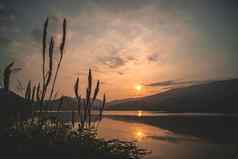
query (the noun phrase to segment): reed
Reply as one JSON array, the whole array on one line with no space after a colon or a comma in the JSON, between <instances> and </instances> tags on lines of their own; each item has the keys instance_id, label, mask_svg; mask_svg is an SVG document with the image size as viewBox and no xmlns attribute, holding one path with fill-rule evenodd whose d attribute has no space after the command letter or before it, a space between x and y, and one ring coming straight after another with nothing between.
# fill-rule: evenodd
<instances>
[{"instance_id":1,"label":"reed","mask_svg":"<svg viewBox=\"0 0 238 159\"><path fill-rule=\"evenodd\" d=\"M31 102L34 102L35 100L36 87L37 86L33 86L31 100Z\"/></svg>"},{"instance_id":2,"label":"reed","mask_svg":"<svg viewBox=\"0 0 238 159\"><path fill-rule=\"evenodd\" d=\"M57 95L57 91L55 94L55 86L58 76L62 63L63 58L65 53L65 48L67 32L66 33L67 27L67 23L66 19L63 20L62 29L62 38L59 49L60 53L60 57L56 62L56 68L54 63L55 49L56 49L54 39L53 37L50 38L49 45L47 41L48 33L49 18L47 18L44 23L43 29L42 42L42 81L40 81L35 85L29 80L26 87L25 92L25 99L28 104L32 105L33 101L39 103L39 115L38 117L41 121L42 110L45 109L46 114L48 109L48 103L52 102L52 98L56 99ZM88 72L86 94L84 100L79 93L79 79L78 76L74 84L74 92L77 102L77 114L81 129L86 127L90 129L92 121L94 123L96 122L95 118L92 120L95 115L101 120L102 116L102 113L104 109L105 101L105 94L104 96L102 105L99 109L95 107L96 100L100 90L100 82L98 79L96 85L94 91L92 87L93 81L91 68ZM6 68L4 72L4 86L7 90L9 89L10 77L11 73L18 69L13 69L14 62L11 62ZM63 97L61 97L57 110L58 112L62 108L63 102ZM72 110L72 124L74 128L75 116ZM98 113L94 113L92 116L92 111L98 111ZM32 106L32 115L34 110Z\"/></svg>"},{"instance_id":3,"label":"reed","mask_svg":"<svg viewBox=\"0 0 238 159\"><path fill-rule=\"evenodd\" d=\"M54 44L54 40L52 36L49 47L49 69L46 75L46 80L44 85L43 86L42 98L44 99L47 92L47 89L50 83L52 77L53 69L53 58Z\"/></svg>"},{"instance_id":4,"label":"reed","mask_svg":"<svg viewBox=\"0 0 238 159\"><path fill-rule=\"evenodd\" d=\"M78 116L80 116L81 112L81 96L79 94L79 78L77 78L74 86L74 92L77 100L78 112Z\"/></svg>"},{"instance_id":5,"label":"reed","mask_svg":"<svg viewBox=\"0 0 238 159\"><path fill-rule=\"evenodd\" d=\"M51 101L54 94L55 85L58 75L61 65L63 59L64 51L66 40L66 30L67 24L66 19L63 20L62 39L60 46L60 57L56 67L54 71L53 65L54 67L54 59L53 61L54 54L54 50L55 48L54 43L54 39L52 36L49 44L48 57L47 59L46 52L48 31L48 28L49 18L47 18L44 24L43 30L42 47L42 89L40 97L40 115L44 106L44 102L46 98L47 94L49 95L48 100L49 101ZM49 92L49 93L47 93L48 89L50 86L51 83L51 88ZM48 60L48 67L46 67L46 60ZM46 105L45 109L47 112L48 108L47 105Z\"/></svg>"},{"instance_id":6,"label":"reed","mask_svg":"<svg viewBox=\"0 0 238 159\"><path fill-rule=\"evenodd\" d=\"M36 91L36 101L39 102L40 102L40 92L41 94L40 90L41 86L40 83L38 83Z\"/></svg>"},{"instance_id":7,"label":"reed","mask_svg":"<svg viewBox=\"0 0 238 159\"><path fill-rule=\"evenodd\" d=\"M53 81L51 90L49 99L50 101L54 92L55 85L57 77L58 77L58 73L61 65L64 53L64 50L66 38L66 30L67 24L66 19L64 19L63 24L63 30L62 41L60 45L60 57L59 61L57 65L56 71Z\"/></svg>"},{"instance_id":8,"label":"reed","mask_svg":"<svg viewBox=\"0 0 238 159\"><path fill-rule=\"evenodd\" d=\"M79 94L79 80L78 76L77 78L74 85L74 92L77 100L78 108L78 115L79 127L84 128L84 127L89 128L94 127L91 125L95 125L96 122L101 121L102 116L102 112L104 109L105 104L106 100L105 93L104 95L102 105L99 109L96 109L95 104L96 99L100 89L100 81L98 80L95 88L93 94L92 98L91 99L92 89L92 76L91 69L89 69L88 78L88 86L86 90L86 95L85 99L82 100L80 95ZM92 115L91 111L99 111L99 113L95 113ZM92 117L94 117L94 119L92 122ZM82 109L84 110L81 110ZM98 119L100 120L97 120Z\"/></svg>"},{"instance_id":9,"label":"reed","mask_svg":"<svg viewBox=\"0 0 238 159\"><path fill-rule=\"evenodd\" d=\"M46 75L45 70L45 63L46 55L45 57L46 53L46 47L47 41L46 43L47 39L47 35L48 21L49 21L48 16L44 24L43 31L42 46L42 56L43 60L41 61L43 61L42 66L42 73L43 87L45 84L45 73Z\"/></svg>"},{"instance_id":10,"label":"reed","mask_svg":"<svg viewBox=\"0 0 238 159\"><path fill-rule=\"evenodd\" d=\"M100 158L109 159L113 158L134 159L139 159L145 155L145 151L137 147L134 143L115 140L107 141L103 139L98 139L96 136L95 126L91 126L97 124L102 120L103 111L105 107L106 97L104 93L102 103L96 108L96 100L100 90L100 81L98 80L93 93L92 89L92 76L91 69L89 69L88 76L88 81L84 100L79 93L79 79L78 76L74 84L74 92L77 100L78 112L79 129L70 129L75 127L75 113L73 108L71 115L71 123L72 127L69 126L62 120L58 116L64 102L64 97L61 95L57 109L57 117L41 116L42 110L47 97L49 101L52 99L54 93L55 85L64 55L64 50L66 38L66 20L63 21L63 30L62 41L60 45L60 57L55 69L54 60L53 61L55 46L53 37L51 37L48 49L48 56L46 55L47 41L47 33L49 19L47 18L44 24L42 43L42 80L36 84L33 84L31 80L28 81L24 96L26 103L31 105L34 102L40 103L40 116L34 116L34 109L32 109L32 120L23 120L23 115L21 111L17 112L16 117L17 118L16 125L7 129L5 133L0 133L1 147L7 146L6 154L10 158L17 158L15 157L26 158L32 156L34 158L36 153L46 155L46 156L39 158L50 158L53 156L56 158L66 158L70 156L72 158L86 158L93 159ZM17 68L13 69L14 62L12 62L4 69L4 89L9 90L10 79L12 72L21 70ZM98 120L92 120L93 115L90 113L93 111L98 111L98 113L94 114ZM57 96L57 91L55 94L55 99ZM46 154L51 152L51 155Z\"/></svg>"},{"instance_id":11,"label":"reed","mask_svg":"<svg viewBox=\"0 0 238 159\"><path fill-rule=\"evenodd\" d=\"M10 83L10 79L12 71L13 71L12 68L14 64L14 62L13 62L9 64L8 64L4 70L3 77L4 89L8 91L9 89Z\"/></svg>"},{"instance_id":12,"label":"reed","mask_svg":"<svg viewBox=\"0 0 238 159\"><path fill-rule=\"evenodd\" d=\"M97 83L94 93L92 101L92 103L93 105L95 101L98 94L99 90L100 81L98 79Z\"/></svg>"},{"instance_id":13,"label":"reed","mask_svg":"<svg viewBox=\"0 0 238 159\"><path fill-rule=\"evenodd\" d=\"M75 126L75 117L74 108L71 113L72 120L71 118L72 128L76 127Z\"/></svg>"},{"instance_id":14,"label":"reed","mask_svg":"<svg viewBox=\"0 0 238 159\"><path fill-rule=\"evenodd\" d=\"M100 111L99 118L100 116L100 122L102 120L103 110L104 112L106 101L106 95L104 93L102 105L99 109Z\"/></svg>"},{"instance_id":15,"label":"reed","mask_svg":"<svg viewBox=\"0 0 238 159\"><path fill-rule=\"evenodd\" d=\"M63 123L62 124L59 120L58 125L54 125L54 119L50 120L46 120L43 122L43 126L39 123L36 122L32 124L28 122L23 123L17 127L12 128L7 130L0 134L0 145L2 149L3 147L2 155L8 158L22 158L26 159L31 158L41 158L48 159L52 158L63 159L67 158L74 159L116 159L142 159L145 155L149 153L148 151L143 149L139 148L135 142L129 142L117 140L108 140L102 139L97 137L97 132L92 129L72 129Z\"/></svg>"},{"instance_id":16,"label":"reed","mask_svg":"<svg viewBox=\"0 0 238 159\"><path fill-rule=\"evenodd\" d=\"M28 103L31 99L31 80L29 80L26 88L25 95L25 99Z\"/></svg>"}]
</instances>

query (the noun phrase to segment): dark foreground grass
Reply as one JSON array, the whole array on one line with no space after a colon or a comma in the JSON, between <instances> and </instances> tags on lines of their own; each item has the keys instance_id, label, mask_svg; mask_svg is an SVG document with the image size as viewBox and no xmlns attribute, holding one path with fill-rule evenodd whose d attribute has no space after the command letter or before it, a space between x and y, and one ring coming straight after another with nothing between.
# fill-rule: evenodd
<instances>
[{"instance_id":1,"label":"dark foreground grass","mask_svg":"<svg viewBox=\"0 0 238 159\"><path fill-rule=\"evenodd\" d=\"M61 159L124 159L140 159L144 157L148 152L146 150L138 148L135 142L128 142L117 140L109 140L101 139L97 138L96 134L96 130L90 129L83 129L73 130L69 127L59 122L53 122L45 121L43 122L27 122L17 126L2 131L0 137L1 155L6 156L10 159L12 158L37 159L50 159L54 158Z\"/></svg>"}]
</instances>

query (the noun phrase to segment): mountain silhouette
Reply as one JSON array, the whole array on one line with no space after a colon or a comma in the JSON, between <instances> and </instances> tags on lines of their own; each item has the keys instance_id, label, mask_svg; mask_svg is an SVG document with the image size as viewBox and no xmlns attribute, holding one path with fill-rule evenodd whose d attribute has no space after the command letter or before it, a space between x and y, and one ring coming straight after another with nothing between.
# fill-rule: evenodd
<instances>
[{"instance_id":1,"label":"mountain silhouette","mask_svg":"<svg viewBox=\"0 0 238 159\"><path fill-rule=\"evenodd\" d=\"M15 93L11 91L0 88L0 104L1 108L0 115L0 127L2 127L6 126L14 121L16 121L17 117L17 113L21 113L21 118L25 118L29 116L31 111L31 108L29 104L25 101L25 99Z\"/></svg>"},{"instance_id":2,"label":"mountain silhouette","mask_svg":"<svg viewBox=\"0 0 238 159\"><path fill-rule=\"evenodd\" d=\"M48 105L46 106L50 109L48 110L53 110L53 111L58 109L58 107L60 104L62 99L60 98L63 98L63 102L60 109L62 111L67 111L76 110L74 111L78 110L78 103L76 98L74 97L67 96L63 96L63 97L50 101L45 101L45 104L43 105ZM102 105L102 101L98 99L96 99L94 103L94 106L100 106ZM39 109L39 103L36 102L33 104L36 109ZM82 103L85 99L82 99L81 102Z\"/></svg>"},{"instance_id":3,"label":"mountain silhouette","mask_svg":"<svg viewBox=\"0 0 238 159\"><path fill-rule=\"evenodd\" d=\"M161 93L149 96L142 97L123 100L112 101L107 104L107 109L118 110L151 110L171 112L195 112L218 113L238 113L238 79L232 79L228 80L215 81L204 84L201 84L179 88L177 88Z\"/></svg>"}]
</instances>

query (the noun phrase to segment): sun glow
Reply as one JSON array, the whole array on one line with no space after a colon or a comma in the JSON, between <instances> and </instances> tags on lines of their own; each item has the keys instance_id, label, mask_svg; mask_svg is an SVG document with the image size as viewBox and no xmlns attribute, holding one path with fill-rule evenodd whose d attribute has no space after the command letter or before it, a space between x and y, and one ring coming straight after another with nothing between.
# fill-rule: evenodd
<instances>
[{"instance_id":1,"label":"sun glow","mask_svg":"<svg viewBox=\"0 0 238 159\"><path fill-rule=\"evenodd\" d=\"M140 92L142 89L142 85L138 84L135 86L136 91Z\"/></svg>"},{"instance_id":2,"label":"sun glow","mask_svg":"<svg viewBox=\"0 0 238 159\"><path fill-rule=\"evenodd\" d=\"M138 117L142 117L143 114L142 111L138 111L137 115Z\"/></svg>"},{"instance_id":3,"label":"sun glow","mask_svg":"<svg viewBox=\"0 0 238 159\"><path fill-rule=\"evenodd\" d=\"M137 131L135 134L135 136L136 140L140 141L141 140L145 137L145 134L141 131Z\"/></svg>"}]
</instances>

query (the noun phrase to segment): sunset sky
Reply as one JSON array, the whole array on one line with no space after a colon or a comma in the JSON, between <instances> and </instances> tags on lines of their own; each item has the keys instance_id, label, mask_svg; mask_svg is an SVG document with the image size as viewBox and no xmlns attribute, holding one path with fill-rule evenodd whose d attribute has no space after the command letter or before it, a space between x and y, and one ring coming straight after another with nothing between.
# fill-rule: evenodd
<instances>
[{"instance_id":1,"label":"sunset sky","mask_svg":"<svg viewBox=\"0 0 238 159\"><path fill-rule=\"evenodd\" d=\"M232 78L238 78L238 2L234 0L132 0L42 0L35 1L30 0L0 0L0 67L1 71L10 61L14 60L17 67L21 67L23 70L14 75L13 87L17 90L19 80L25 85L28 80L36 81L40 79L42 26L47 16L50 18L49 25L50 32L55 36L56 40L61 38L61 24L64 17L68 23L67 33L66 52L61 73L57 82L57 90L63 95L73 95L73 83L78 75L80 79L81 94L85 94L85 89L88 69L92 67L93 78L102 80L101 93L105 92L110 100L153 94L180 84L202 81ZM139 85L143 86L140 90L136 89Z\"/></svg>"}]
</instances>

